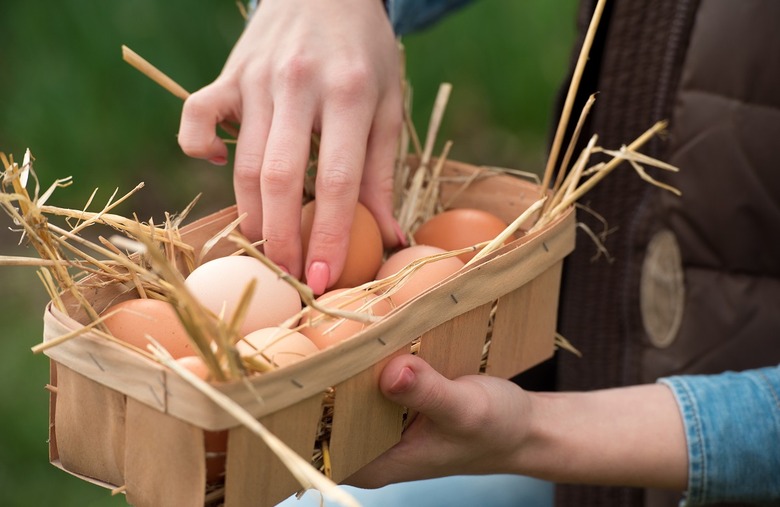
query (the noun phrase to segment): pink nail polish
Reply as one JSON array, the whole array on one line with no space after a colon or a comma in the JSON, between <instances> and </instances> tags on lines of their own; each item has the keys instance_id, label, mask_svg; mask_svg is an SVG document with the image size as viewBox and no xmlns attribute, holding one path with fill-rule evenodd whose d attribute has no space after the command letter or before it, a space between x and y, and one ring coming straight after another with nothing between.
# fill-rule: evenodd
<instances>
[{"instance_id":1,"label":"pink nail polish","mask_svg":"<svg viewBox=\"0 0 780 507\"><path fill-rule=\"evenodd\" d=\"M222 166L226 165L227 161L226 157L222 156L216 156L209 159L209 162L215 165Z\"/></svg>"},{"instance_id":2,"label":"pink nail polish","mask_svg":"<svg viewBox=\"0 0 780 507\"><path fill-rule=\"evenodd\" d=\"M315 295L320 295L325 292L328 285L330 274L329 266L325 262L319 261L314 261L309 267L306 278L307 284L311 288Z\"/></svg>"}]
</instances>

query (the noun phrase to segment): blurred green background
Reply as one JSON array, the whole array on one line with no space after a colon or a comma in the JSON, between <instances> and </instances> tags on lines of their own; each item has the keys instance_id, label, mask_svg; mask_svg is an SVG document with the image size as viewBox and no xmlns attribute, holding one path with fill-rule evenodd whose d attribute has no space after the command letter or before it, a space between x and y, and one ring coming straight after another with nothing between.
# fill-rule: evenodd
<instances>
[{"instance_id":1,"label":"blurred green background","mask_svg":"<svg viewBox=\"0 0 780 507\"><path fill-rule=\"evenodd\" d=\"M94 188L99 188L97 203L104 202L116 187L125 192L143 180L147 187L119 211L123 214L137 212L141 218L160 217L163 211L180 211L197 193L205 193L195 212L196 217L233 203L230 170L187 158L180 152L176 140L181 102L122 61L120 47L125 43L192 92L215 78L244 24L233 1L166 0L34 2L3 0L0 6L0 150L20 161L28 146L37 160L35 166L44 187L58 177L73 176L75 184L56 193L53 204L80 209ZM454 140L452 158L474 163L538 171L545 161L545 148L555 96L567 72L574 32L575 0L479 0L430 29L405 38L409 78L415 90L414 121L423 137L439 83L450 82L454 87L439 141ZM47 463L47 358L32 355L29 348L40 341L45 293L32 268L0 267L0 504L4 506L89 506L126 505L123 498L72 477ZM35 255L17 245L18 235L7 230L13 224L1 216L0 255Z\"/></svg>"}]
</instances>

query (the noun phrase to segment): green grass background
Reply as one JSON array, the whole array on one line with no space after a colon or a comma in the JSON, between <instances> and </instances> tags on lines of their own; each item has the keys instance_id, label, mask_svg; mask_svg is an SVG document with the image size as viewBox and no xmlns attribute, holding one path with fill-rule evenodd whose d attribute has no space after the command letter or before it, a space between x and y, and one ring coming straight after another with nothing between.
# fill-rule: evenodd
<instances>
[{"instance_id":1,"label":"green grass background","mask_svg":"<svg viewBox=\"0 0 780 507\"><path fill-rule=\"evenodd\" d=\"M122 61L120 46L125 43L192 92L215 78L244 24L233 2L225 0L140 0L41 2L2 0L0 10L0 150L20 160L28 146L36 158L35 166L44 187L58 177L73 176L76 183L55 193L54 204L80 208L94 188L99 188L98 202L105 201L116 187L125 192L143 180L147 187L119 211L125 214L136 212L143 218L180 210L198 193L204 192L197 216L232 203L231 171L183 156L175 142L181 102ZM469 162L537 171L543 166L554 98L567 70L574 30L575 0L479 0L430 29L405 38L409 77L415 90L414 121L423 136L439 83L450 82L454 87L439 141L454 140L452 158ZM30 347L40 342L45 294L32 268L0 267L0 506L95 506L126 505L122 497L111 498L106 490L79 480L49 465L47 455L47 358L31 354ZM16 245L19 235L8 232L11 222L0 216L0 254L35 255Z\"/></svg>"}]
</instances>

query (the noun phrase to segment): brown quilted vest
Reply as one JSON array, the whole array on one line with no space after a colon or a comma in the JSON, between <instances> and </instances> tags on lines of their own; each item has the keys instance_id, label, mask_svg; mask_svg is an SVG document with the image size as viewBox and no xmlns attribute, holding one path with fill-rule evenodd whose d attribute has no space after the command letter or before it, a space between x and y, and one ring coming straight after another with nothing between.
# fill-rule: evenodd
<instances>
[{"instance_id":1,"label":"brown quilted vest","mask_svg":"<svg viewBox=\"0 0 780 507\"><path fill-rule=\"evenodd\" d=\"M605 242L613 261L591 259L597 251L588 237L579 233L577 247L565 266L559 331L584 353L582 359L561 351L556 359L558 390L586 390L653 381L661 376L738 370L780 363L780 2L773 0L669 0L643 1L611 0L608 4L581 89L581 100L597 90L599 94L586 133L598 133L601 146L616 148L633 140L658 120L670 120L669 136L651 142L644 152L681 168L677 175L650 169L651 175L682 190L681 198L649 185L625 163L584 198L583 202L602 215L614 231ZM555 497L559 506L677 506L682 494L618 488L560 486ZM584 32L596 1L585 0L580 22ZM594 229L603 228L595 219L580 211L578 218Z\"/></svg>"}]
</instances>

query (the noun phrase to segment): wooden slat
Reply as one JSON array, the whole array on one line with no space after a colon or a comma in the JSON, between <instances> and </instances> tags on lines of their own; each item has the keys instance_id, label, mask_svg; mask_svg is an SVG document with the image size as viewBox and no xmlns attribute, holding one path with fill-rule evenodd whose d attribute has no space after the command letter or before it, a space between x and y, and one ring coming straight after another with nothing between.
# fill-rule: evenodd
<instances>
[{"instance_id":1,"label":"wooden slat","mask_svg":"<svg viewBox=\"0 0 780 507\"><path fill-rule=\"evenodd\" d=\"M258 507L273 506L302 488L276 456L263 442L259 437L241 425L231 429L229 433L225 507L241 507L249 505ZM313 451L318 425L322 416L322 395L316 395L261 419L261 423L284 442L293 450L308 461Z\"/></svg>"},{"instance_id":2,"label":"wooden slat","mask_svg":"<svg viewBox=\"0 0 780 507\"><path fill-rule=\"evenodd\" d=\"M446 377L452 379L465 375L475 374L479 372L492 303L488 303L463 314L459 315L448 321L425 333L421 338L418 355Z\"/></svg>"},{"instance_id":3,"label":"wooden slat","mask_svg":"<svg viewBox=\"0 0 780 507\"><path fill-rule=\"evenodd\" d=\"M379 376L386 363L395 356L409 352L409 344L355 376L335 386L335 402L330 445L333 481L339 482L345 479L397 443L401 437L403 408L388 401L381 393L377 386Z\"/></svg>"},{"instance_id":4,"label":"wooden slat","mask_svg":"<svg viewBox=\"0 0 780 507\"><path fill-rule=\"evenodd\" d=\"M521 214L539 198L540 191L538 186L526 180L456 161L448 161L443 172L440 188L441 201L448 207L475 208L490 212L510 223ZM468 188L464 191L463 182L473 176L475 171L481 171L483 177L477 178L470 182ZM523 225L524 229L531 225L530 222Z\"/></svg>"},{"instance_id":5,"label":"wooden slat","mask_svg":"<svg viewBox=\"0 0 780 507\"><path fill-rule=\"evenodd\" d=\"M165 505L188 507L202 507L205 501L206 469L204 441L202 430L190 424L165 414L129 397L127 403L126 430L127 447L125 465L125 482L128 503L136 507L157 507Z\"/></svg>"},{"instance_id":6,"label":"wooden slat","mask_svg":"<svg viewBox=\"0 0 780 507\"><path fill-rule=\"evenodd\" d=\"M118 485L123 483L125 451L124 426L125 397L120 393L99 384L62 365L57 365L57 374L58 390L55 416L56 452L62 467L70 472Z\"/></svg>"},{"instance_id":7,"label":"wooden slat","mask_svg":"<svg viewBox=\"0 0 780 507\"><path fill-rule=\"evenodd\" d=\"M509 378L553 356L562 262L559 262L537 277L518 289L502 297L498 301L486 371L490 375Z\"/></svg>"}]
</instances>

